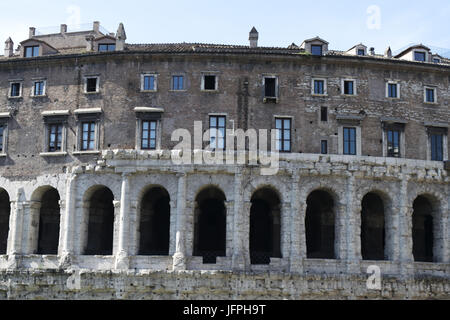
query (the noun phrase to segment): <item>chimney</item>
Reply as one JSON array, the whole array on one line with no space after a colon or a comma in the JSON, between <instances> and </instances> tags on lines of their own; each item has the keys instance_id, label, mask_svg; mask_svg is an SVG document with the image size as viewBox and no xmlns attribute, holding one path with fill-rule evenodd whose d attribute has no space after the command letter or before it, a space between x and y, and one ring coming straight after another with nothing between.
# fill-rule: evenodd
<instances>
[{"instance_id":1,"label":"chimney","mask_svg":"<svg viewBox=\"0 0 450 320\"><path fill-rule=\"evenodd\" d=\"M256 48L258 45L258 41L259 35L255 27L254 26L250 32L249 36L250 46L252 48Z\"/></svg>"},{"instance_id":2,"label":"chimney","mask_svg":"<svg viewBox=\"0 0 450 320\"><path fill-rule=\"evenodd\" d=\"M63 34L67 33L67 25L65 24L61 24L60 29L60 33Z\"/></svg>"},{"instance_id":3,"label":"chimney","mask_svg":"<svg viewBox=\"0 0 450 320\"><path fill-rule=\"evenodd\" d=\"M86 51L91 52L89 51L93 51L94 48L93 47L94 36L92 35L88 35L85 37L86 41Z\"/></svg>"},{"instance_id":4,"label":"chimney","mask_svg":"<svg viewBox=\"0 0 450 320\"><path fill-rule=\"evenodd\" d=\"M29 30L29 38L31 38L35 36L36 28L32 27L30 27Z\"/></svg>"},{"instance_id":5,"label":"chimney","mask_svg":"<svg viewBox=\"0 0 450 320\"><path fill-rule=\"evenodd\" d=\"M372 47L370 49L370 55L374 56L375 54L375 49L376 48Z\"/></svg>"},{"instance_id":6,"label":"chimney","mask_svg":"<svg viewBox=\"0 0 450 320\"><path fill-rule=\"evenodd\" d=\"M5 48L4 55L5 57L9 57L13 56L14 50L14 43L10 37L5 41Z\"/></svg>"},{"instance_id":7,"label":"chimney","mask_svg":"<svg viewBox=\"0 0 450 320\"><path fill-rule=\"evenodd\" d=\"M123 23L120 23L117 31L116 38L116 51L123 51L125 47L126 34Z\"/></svg>"},{"instance_id":8,"label":"chimney","mask_svg":"<svg viewBox=\"0 0 450 320\"><path fill-rule=\"evenodd\" d=\"M94 21L93 24L93 30L95 33L99 33L100 31L99 32L100 26L100 22L98 21Z\"/></svg>"},{"instance_id":9,"label":"chimney","mask_svg":"<svg viewBox=\"0 0 450 320\"><path fill-rule=\"evenodd\" d=\"M392 58L392 52L390 47L388 47L385 52L385 55L384 56L388 58Z\"/></svg>"}]
</instances>

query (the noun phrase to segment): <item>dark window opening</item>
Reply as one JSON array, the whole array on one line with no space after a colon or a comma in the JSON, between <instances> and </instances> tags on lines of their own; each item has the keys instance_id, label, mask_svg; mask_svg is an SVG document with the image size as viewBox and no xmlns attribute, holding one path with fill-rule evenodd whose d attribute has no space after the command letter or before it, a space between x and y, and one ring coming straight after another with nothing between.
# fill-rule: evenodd
<instances>
[{"instance_id":1,"label":"dark window opening","mask_svg":"<svg viewBox=\"0 0 450 320\"><path fill-rule=\"evenodd\" d=\"M362 201L361 224L361 248L363 260L385 260L385 228L384 205L383 201L376 193L369 193L364 197Z\"/></svg>"},{"instance_id":2,"label":"dark window opening","mask_svg":"<svg viewBox=\"0 0 450 320\"><path fill-rule=\"evenodd\" d=\"M356 149L356 128L343 128L343 136L344 134L343 141L344 148L343 153L346 155L355 155L357 154Z\"/></svg>"},{"instance_id":3,"label":"dark window opening","mask_svg":"<svg viewBox=\"0 0 450 320\"><path fill-rule=\"evenodd\" d=\"M41 201L41 206L39 216L39 230L37 254L44 255L55 255L58 253L58 249L60 229L60 208L59 203L60 197L58 191L55 189L50 189L43 194Z\"/></svg>"},{"instance_id":4,"label":"dark window opening","mask_svg":"<svg viewBox=\"0 0 450 320\"><path fill-rule=\"evenodd\" d=\"M365 54L365 50L363 49L358 49L357 51L357 55L362 56L366 55Z\"/></svg>"},{"instance_id":5,"label":"dark window opening","mask_svg":"<svg viewBox=\"0 0 450 320\"><path fill-rule=\"evenodd\" d=\"M10 211L11 211L10 203L10 199L8 194L5 190L1 189L0 192L0 254L3 255L7 253L7 245L9 230Z\"/></svg>"},{"instance_id":6,"label":"dark window opening","mask_svg":"<svg viewBox=\"0 0 450 320\"><path fill-rule=\"evenodd\" d=\"M114 216L114 207L113 203L114 199L113 193L107 187L101 187L100 189L95 191L92 195L89 202L88 233L88 237L87 246L85 252L86 255L112 255L113 249L113 238Z\"/></svg>"},{"instance_id":7,"label":"dark window opening","mask_svg":"<svg viewBox=\"0 0 450 320\"><path fill-rule=\"evenodd\" d=\"M226 144L226 117L224 116L210 116L210 148L213 150L225 150Z\"/></svg>"},{"instance_id":8,"label":"dark window opening","mask_svg":"<svg viewBox=\"0 0 450 320\"><path fill-rule=\"evenodd\" d=\"M318 94L321 95L325 94L325 91L324 80L314 80L314 94Z\"/></svg>"},{"instance_id":9,"label":"dark window opening","mask_svg":"<svg viewBox=\"0 0 450 320\"><path fill-rule=\"evenodd\" d=\"M173 76L172 79L172 90L184 90L184 76Z\"/></svg>"},{"instance_id":10,"label":"dark window opening","mask_svg":"<svg viewBox=\"0 0 450 320\"><path fill-rule=\"evenodd\" d=\"M168 192L164 189L160 187L155 187L147 191L142 199L141 206L139 232L140 236L139 255L169 256L169 251L170 218L170 198Z\"/></svg>"},{"instance_id":11,"label":"dark window opening","mask_svg":"<svg viewBox=\"0 0 450 320\"><path fill-rule=\"evenodd\" d=\"M93 92L97 92L97 83L98 79L96 78L87 78L86 81L86 92L92 93Z\"/></svg>"},{"instance_id":12,"label":"dark window opening","mask_svg":"<svg viewBox=\"0 0 450 320\"><path fill-rule=\"evenodd\" d=\"M344 81L344 94L347 95L354 95L354 81Z\"/></svg>"},{"instance_id":13,"label":"dark window opening","mask_svg":"<svg viewBox=\"0 0 450 320\"><path fill-rule=\"evenodd\" d=\"M3 148L4 134L4 127L5 129L4 125L0 125L0 152L4 152Z\"/></svg>"},{"instance_id":14,"label":"dark window opening","mask_svg":"<svg viewBox=\"0 0 450 320\"><path fill-rule=\"evenodd\" d=\"M317 55L321 56L322 54L322 45L311 45L311 51L312 55Z\"/></svg>"},{"instance_id":15,"label":"dark window opening","mask_svg":"<svg viewBox=\"0 0 450 320\"><path fill-rule=\"evenodd\" d=\"M154 91L155 89L155 76L144 76L144 86L143 90L148 91Z\"/></svg>"},{"instance_id":16,"label":"dark window opening","mask_svg":"<svg viewBox=\"0 0 450 320\"><path fill-rule=\"evenodd\" d=\"M307 206L305 223L306 231L307 258L326 259L335 259L335 223L334 202L330 194L325 191L318 190L311 193L307 199Z\"/></svg>"},{"instance_id":17,"label":"dark window opening","mask_svg":"<svg viewBox=\"0 0 450 320\"><path fill-rule=\"evenodd\" d=\"M155 150L156 148L156 137L157 121L142 121L142 128L141 145L141 149L146 150Z\"/></svg>"},{"instance_id":18,"label":"dark window opening","mask_svg":"<svg viewBox=\"0 0 450 320\"><path fill-rule=\"evenodd\" d=\"M251 264L257 265L260 264L270 264L270 258L281 258L281 223L280 219L281 215L280 200L274 190L266 187L258 190L253 195L251 200L250 221L250 254Z\"/></svg>"},{"instance_id":19,"label":"dark window opening","mask_svg":"<svg viewBox=\"0 0 450 320\"><path fill-rule=\"evenodd\" d=\"M83 151L94 150L95 148L95 129L96 123L94 122L83 122L82 125L82 129L81 150Z\"/></svg>"},{"instance_id":20,"label":"dark window opening","mask_svg":"<svg viewBox=\"0 0 450 320\"><path fill-rule=\"evenodd\" d=\"M322 122L327 122L328 120L328 108L326 107L321 107L321 117L320 117Z\"/></svg>"},{"instance_id":21,"label":"dark window opening","mask_svg":"<svg viewBox=\"0 0 450 320\"><path fill-rule=\"evenodd\" d=\"M277 118L275 119L276 125L276 145L277 151L284 152L291 152L291 119L281 118Z\"/></svg>"},{"instance_id":22,"label":"dark window opening","mask_svg":"<svg viewBox=\"0 0 450 320\"><path fill-rule=\"evenodd\" d=\"M264 93L266 98L276 98L276 78L272 78L266 77L265 79L264 77L265 89L265 93Z\"/></svg>"},{"instance_id":23,"label":"dark window opening","mask_svg":"<svg viewBox=\"0 0 450 320\"><path fill-rule=\"evenodd\" d=\"M101 52L115 51L115 44L99 44L98 47L98 51Z\"/></svg>"},{"instance_id":24,"label":"dark window opening","mask_svg":"<svg viewBox=\"0 0 450 320\"><path fill-rule=\"evenodd\" d=\"M433 61L435 63L439 63L442 61L440 59L436 58L434 58Z\"/></svg>"},{"instance_id":25,"label":"dark window opening","mask_svg":"<svg viewBox=\"0 0 450 320\"><path fill-rule=\"evenodd\" d=\"M212 75L205 75L204 78L204 90L216 90L216 76Z\"/></svg>"},{"instance_id":26,"label":"dark window opening","mask_svg":"<svg viewBox=\"0 0 450 320\"><path fill-rule=\"evenodd\" d=\"M328 154L328 141L326 140L322 140L321 143L321 154Z\"/></svg>"},{"instance_id":27,"label":"dark window opening","mask_svg":"<svg viewBox=\"0 0 450 320\"><path fill-rule=\"evenodd\" d=\"M413 255L415 261L428 262L433 262L433 244L434 240L433 229L433 218L432 214L433 210L432 206L429 200L423 196L419 196L413 203L413 214L412 218L413 222Z\"/></svg>"},{"instance_id":28,"label":"dark window opening","mask_svg":"<svg viewBox=\"0 0 450 320\"><path fill-rule=\"evenodd\" d=\"M203 257L203 264L216 264L217 260L217 257L226 257L226 209L225 204L226 198L222 191L214 187L210 187L200 192L196 199L196 204L197 204L194 215L195 222L194 227L194 256L198 256Z\"/></svg>"},{"instance_id":29,"label":"dark window opening","mask_svg":"<svg viewBox=\"0 0 450 320\"><path fill-rule=\"evenodd\" d=\"M435 90L433 89L427 88L426 91L426 102L434 103L435 101Z\"/></svg>"},{"instance_id":30,"label":"dark window opening","mask_svg":"<svg viewBox=\"0 0 450 320\"><path fill-rule=\"evenodd\" d=\"M25 57L35 57L39 56L39 46L28 46L24 48L25 52Z\"/></svg>"},{"instance_id":31,"label":"dark window opening","mask_svg":"<svg viewBox=\"0 0 450 320\"><path fill-rule=\"evenodd\" d=\"M397 84L395 84L389 83L388 86L388 97L392 98L396 98L398 97L397 90Z\"/></svg>"},{"instance_id":32,"label":"dark window opening","mask_svg":"<svg viewBox=\"0 0 450 320\"><path fill-rule=\"evenodd\" d=\"M425 60L425 58L426 56L424 52L414 52L415 61L420 61L424 62Z\"/></svg>"},{"instance_id":33,"label":"dark window opening","mask_svg":"<svg viewBox=\"0 0 450 320\"><path fill-rule=\"evenodd\" d=\"M21 83L12 83L11 86L10 96L13 97L19 97L21 92Z\"/></svg>"},{"instance_id":34,"label":"dark window opening","mask_svg":"<svg viewBox=\"0 0 450 320\"><path fill-rule=\"evenodd\" d=\"M397 130L387 130L387 151L388 157L400 157L401 153L400 152L400 142L401 132Z\"/></svg>"},{"instance_id":35,"label":"dark window opening","mask_svg":"<svg viewBox=\"0 0 450 320\"><path fill-rule=\"evenodd\" d=\"M430 138L431 146L431 160L434 161L443 161L443 134L431 134Z\"/></svg>"},{"instance_id":36,"label":"dark window opening","mask_svg":"<svg viewBox=\"0 0 450 320\"><path fill-rule=\"evenodd\" d=\"M62 135L63 125L61 124L49 124L48 129L48 152L54 152L61 151L62 149Z\"/></svg>"}]
</instances>

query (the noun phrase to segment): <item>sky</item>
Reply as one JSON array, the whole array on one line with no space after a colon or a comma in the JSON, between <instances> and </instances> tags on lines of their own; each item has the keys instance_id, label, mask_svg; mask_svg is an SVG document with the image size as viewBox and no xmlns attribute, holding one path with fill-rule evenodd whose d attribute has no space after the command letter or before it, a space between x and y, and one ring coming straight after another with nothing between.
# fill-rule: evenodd
<instances>
[{"instance_id":1,"label":"sky","mask_svg":"<svg viewBox=\"0 0 450 320\"><path fill-rule=\"evenodd\" d=\"M85 0L79 1L55 0L21 0L19 4L14 1L2 0L0 6L0 39L12 38L16 46L22 41L28 38L28 31L31 26L38 28L53 27L58 30L61 23L71 26L99 21L109 32L116 32L120 21L124 24L127 35L127 43L163 43L192 42L248 45L249 32L254 25L259 33L259 46L286 47L292 43L299 45L306 39L319 36L329 42L329 49L346 50L359 43L363 43L368 47L374 47L377 53L383 53L389 45L393 52L413 43L421 43L431 46L450 49L450 0L434 0L430 6L427 1L405 0L340 1L262 0L151 0L141 1L133 0L119 1Z\"/></svg>"}]
</instances>

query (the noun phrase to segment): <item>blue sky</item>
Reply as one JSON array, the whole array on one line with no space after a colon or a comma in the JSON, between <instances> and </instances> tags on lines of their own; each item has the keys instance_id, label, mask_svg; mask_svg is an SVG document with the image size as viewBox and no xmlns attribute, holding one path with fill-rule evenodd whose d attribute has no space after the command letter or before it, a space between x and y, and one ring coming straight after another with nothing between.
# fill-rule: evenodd
<instances>
[{"instance_id":1,"label":"blue sky","mask_svg":"<svg viewBox=\"0 0 450 320\"><path fill-rule=\"evenodd\" d=\"M124 23L129 43L158 43L191 42L237 44L248 45L248 34L252 26L256 27L260 35L259 45L264 46L278 46L285 47L294 42L299 46L303 40L319 35L330 43L330 49L346 50L361 41L369 47L375 47L377 53L382 53L388 45L395 51L412 43L420 43L437 47L450 48L450 0L420 1L349 1L345 0L337 1L251 0L192 0L188 1L178 0L158 1L154 0L138 1L134 0L118 1L114 0L104 1L99 0L81 1L52 0L26 1L22 0L19 4L14 1L2 1L0 8L0 39L6 40L8 36L12 37L16 45L28 37L28 27L33 26L39 28L59 25L63 23L71 24L75 22L90 23L97 19L109 32L116 32L119 22Z\"/></svg>"}]
</instances>

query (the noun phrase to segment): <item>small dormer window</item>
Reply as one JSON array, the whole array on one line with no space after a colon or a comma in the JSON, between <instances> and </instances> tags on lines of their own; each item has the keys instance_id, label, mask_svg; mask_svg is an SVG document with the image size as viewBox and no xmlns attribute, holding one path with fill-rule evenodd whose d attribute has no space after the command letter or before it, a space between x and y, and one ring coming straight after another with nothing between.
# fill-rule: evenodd
<instances>
[{"instance_id":1,"label":"small dormer window","mask_svg":"<svg viewBox=\"0 0 450 320\"><path fill-rule=\"evenodd\" d=\"M423 52L415 51L414 54L414 60L416 61L420 61L425 62L426 55L425 52Z\"/></svg>"},{"instance_id":2,"label":"small dormer window","mask_svg":"<svg viewBox=\"0 0 450 320\"><path fill-rule=\"evenodd\" d=\"M363 49L358 49L357 51L357 55L361 56L365 56L365 50Z\"/></svg>"},{"instance_id":3,"label":"small dormer window","mask_svg":"<svg viewBox=\"0 0 450 320\"><path fill-rule=\"evenodd\" d=\"M322 45L311 45L311 54L313 55L317 55L321 56L322 54Z\"/></svg>"},{"instance_id":4,"label":"small dormer window","mask_svg":"<svg viewBox=\"0 0 450 320\"><path fill-rule=\"evenodd\" d=\"M28 46L24 48L25 52L24 50L25 57L35 57L39 56L39 46Z\"/></svg>"},{"instance_id":5,"label":"small dormer window","mask_svg":"<svg viewBox=\"0 0 450 320\"><path fill-rule=\"evenodd\" d=\"M115 44L99 44L98 47L98 51L101 52L115 51Z\"/></svg>"},{"instance_id":6,"label":"small dormer window","mask_svg":"<svg viewBox=\"0 0 450 320\"><path fill-rule=\"evenodd\" d=\"M442 61L438 58L434 58L433 61L435 63L439 63Z\"/></svg>"}]
</instances>

